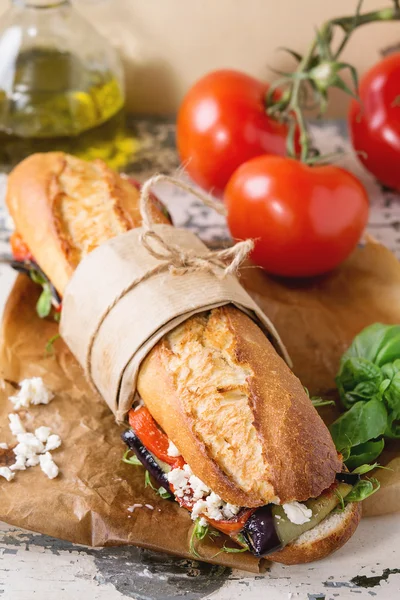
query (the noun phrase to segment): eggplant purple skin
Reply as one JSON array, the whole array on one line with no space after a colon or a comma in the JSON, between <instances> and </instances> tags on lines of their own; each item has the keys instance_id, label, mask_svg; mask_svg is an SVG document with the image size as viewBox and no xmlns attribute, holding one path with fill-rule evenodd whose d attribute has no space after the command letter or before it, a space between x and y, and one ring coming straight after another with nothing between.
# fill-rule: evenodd
<instances>
[{"instance_id":1,"label":"eggplant purple skin","mask_svg":"<svg viewBox=\"0 0 400 600\"><path fill-rule=\"evenodd\" d=\"M251 552L257 557L265 556L273 552L280 550L283 546L278 536L275 526L274 517L271 510L271 505L266 505L257 509L250 517L247 521L241 533L244 537L248 545Z\"/></svg>"},{"instance_id":2,"label":"eggplant purple skin","mask_svg":"<svg viewBox=\"0 0 400 600\"><path fill-rule=\"evenodd\" d=\"M355 473L343 472L336 474L336 480L353 486L360 480L360 475Z\"/></svg>"},{"instance_id":3,"label":"eggplant purple skin","mask_svg":"<svg viewBox=\"0 0 400 600\"><path fill-rule=\"evenodd\" d=\"M48 282L51 290L52 297L57 306L61 305L62 301L61 297L58 293L49 279L42 270L36 262L30 260L24 261L19 261L15 260L11 262L11 267L18 272L28 275L30 277L31 270L37 271L44 280Z\"/></svg>"},{"instance_id":4,"label":"eggplant purple skin","mask_svg":"<svg viewBox=\"0 0 400 600\"><path fill-rule=\"evenodd\" d=\"M160 486L165 488L167 491L171 491L167 476L151 454L132 430L126 430L121 436L122 439L132 451L145 468L149 471L150 475L155 479ZM173 495L171 499L174 499Z\"/></svg>"}]
</instances>

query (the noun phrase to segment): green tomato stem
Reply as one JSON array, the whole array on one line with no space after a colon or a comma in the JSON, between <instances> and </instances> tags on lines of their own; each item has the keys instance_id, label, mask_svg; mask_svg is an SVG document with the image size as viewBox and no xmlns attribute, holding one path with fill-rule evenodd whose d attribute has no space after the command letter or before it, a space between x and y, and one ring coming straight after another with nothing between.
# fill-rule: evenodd
<instances>
[{"instance_id":1,"label":"green tomato stem","mask_svg":"<svg viewBox=\"0 0 400 600\"><path fill-rule=\"evenodd\" d=\"M321 114L325 111L327 89L336 85L335 79L327 83L324 89L319 89L321 82L314 80L312 70L324 63L330 63L338 69L352 66L337 62L355 30L362 26L370 23L400 20L400 0L393 0L393 6L361 14L360 9L363 1L360 0L355 15L334 18L324 23L320 28L305 54L300 60L294 73L282 78L279 82L285 89L280 98L274 101L272 94L268 96L266 103L267 114L274 118L291 123L290 132L287 138L287 151L288 155L307 163L313 154L311 141L304 115L305 105L301 99L307 96L304 92L305 86L312 86ZM335 29L341 29L344 35L341 42L334 53L332 46L333 35ZM294 141L293 143L295 127L299 128L300 156L296 151ZM275 84L274 89L280 86ZM342 79L338 82L343 84Z\"/></svg>"}]
</instances>

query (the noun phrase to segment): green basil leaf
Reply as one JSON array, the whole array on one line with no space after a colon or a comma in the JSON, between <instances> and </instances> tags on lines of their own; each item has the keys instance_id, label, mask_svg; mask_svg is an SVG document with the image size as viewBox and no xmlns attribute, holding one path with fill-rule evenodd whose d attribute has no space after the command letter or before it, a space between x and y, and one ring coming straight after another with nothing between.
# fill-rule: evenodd
<instances>
[{"instance_id":1,"label":"green basil leaf","mask_svg":"<svg viewBox=\"0 0 400 600\"><path fill-rule=\"evenodd\" d=\"M344 405L348 408L353 404L361 399L369 400L374 396L378 394L380 385L382 380L382 374L380 368L367 359L355 357L351 357L342 363L341 369L336 379L340 396Z\"/></svg>"},{"instance_id":2,"label":"green basil leaf","mask_svg":"<svg viewBox=\"0 0 400 600\"><path fill-rule=\"evenodd\" d=\"M395 361L386 364L381 367L383 378L386 378L390 380L394 377L394 375L400 371L400 359L396 359Z\"/></svg>"},{"instance_id":3,"label":"green basil leaf","mask_svg":"<svg viewBox=\"0 0 400 600\"><path fill-rule=\"evenodd\" d=\"M388 409L389 413L393 419L400 419L400 372L396 372L390 382L386 387L383 393L383 399Z\"/></svg>"},{"instance_id":4,"label":"green basil leaf","mask_svg":"<svg viewBox=\"0 0 400 600\"><path fill-rule=\"evenodd\" d=\"M345 498L346 504L353 502L357 502L362 501L378 491L380 487L380 484L377 479L373 478L363 479L357 482L353 488L350 492Z\"/></svg>"},{"instance_id":5,"label":"green basil leaf","mask_svg":"<svg viewBox=\"0 0 400 600\"><path fill-rule=\"evenodd\" d=\"M400 438L400 419L398 418L393 414L389 414L388 419L388 424L384 435L389 438L396 439Z\"/></svg>"},{"instance_id":6,"label":"green basil leaf","mask_svg":"<svg viewBox=\"0 0 400 600\"><path fill-rule=\"evenodd\" d=\"M381 366L400 357L400 325L388 325L376 323L361 331L354 339L350 347L343 355L339 375L343 365L347 359L354 357L363 358L372 362L379 366Z\"/></svg>"},{"instance_id":7,"label":"green basil leaf","mask_svg":"<svg viewBox=\"0 0 400 600\"><path fill-rule=\"evenodd\" d=\"M386 430L388 421L387 412L383 402L373 399L367 402L360 401L355 404L347 411L340 416L330 427L330 431L338 452L347 447L353 447L373 439L380 437Z\"/></svg>"},{"instance_id":8,"label":"green basil leaf","mask_svg":"<svg viewBox=\"0 0 400 600\"><path fill-rule=\"evenodd\" d=\"M351 448L350 455L346 458L343 459L348 469L351 471L367 463L369 463L375 460L379 457L383 450L385 443L383 439L376 441L369 441Z\"/></svg>"},{"instance_id":9,"label":"green basil leaf","mask_svg":"<svg viewBox=\"0 0 400 600\"><path fill-rule=\"evenodd\" d=\"M40 318L45 318L50 314L52 306L52 294L50 288L46 285L43 290L38 300L36 305L36 309L37 313Z\"/></svg>"}]
</instances>

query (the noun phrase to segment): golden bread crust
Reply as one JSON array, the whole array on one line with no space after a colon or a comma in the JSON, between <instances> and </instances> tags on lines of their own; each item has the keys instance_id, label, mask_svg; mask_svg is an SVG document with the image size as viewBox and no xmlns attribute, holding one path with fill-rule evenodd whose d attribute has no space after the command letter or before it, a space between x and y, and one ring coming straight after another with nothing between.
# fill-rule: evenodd
<instances>
[{"instance_id":1,"label":"golden bread crust","mask_svg":"<svg viewBox=\"0 0 400 600\"><path fill-rule=\"evenodd\" d=\"M304 535L291 544L288 544L283 550L267 556L268 560L289 565L307 563L323 559L343 546L353 535L360 521L362 514L362 507L360 502L356 502L349 505L337 527L327 531L326 535L322 535L313 540L309 539Z\"/></svg>"},{"instance_id":2,"label":"golden bread crust","mask_svg":"<svg viewBox=\"0 0 400 600\"><path fill-rule=\"evenodd\" d=\"M260 506L270 502L300 501L319 496L333 481L341 466L330 434L306 395L302 385L275 351L263 332L250 318L233 306L226 306L191 318L165 337L150 353L141 367L138 380L139 393L155 419L178 448L196 475L227 502L248 507Z\"/></svg>"},{"instance_id":3,"label":"golden bread crust","mask_svg":"<svg viewBox=\"0 0 400 600\"><path fill-rule=\"evenodd\" d=\"M43 154L35 154L22 161L9 176L6 201L17 230L41 267L58 291L62 294L74 270L85 255L105 241L132 228L140 226L141 222L139 207L139 191L125 179L110 169L100 160L89 162L58 152ZM161 223L169 223L168 217L151 204L152 215L155 221Z\"/></svg>"}]
</instances>

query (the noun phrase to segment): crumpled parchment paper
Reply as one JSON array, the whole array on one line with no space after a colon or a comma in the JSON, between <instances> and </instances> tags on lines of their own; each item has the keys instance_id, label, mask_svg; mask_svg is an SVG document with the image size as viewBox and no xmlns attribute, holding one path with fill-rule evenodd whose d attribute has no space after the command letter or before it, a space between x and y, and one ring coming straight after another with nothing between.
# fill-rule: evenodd
<instances>
[{"instance_id":1,"label":"crumpled parchment paper","mask_svg":"<svg viewBox=\"0 0 400 600\"><path fill-rule=\"evenodd\" d=\"M19 413L27 430L31 431L45 424L62 437L63 445L52 454L60 469L59 477L50 481L38 466L18 473L12 482L1 480L0 520L10 524L82 544L97 546L131 544L190 558L189 543L192 523L189 514L174 502L162 500L149 487L144 489L144 468L124 464L121 460L125 447L119 437L124 427L119 427L105 402L90 389L79 366L61 339L55 343L53 355L46 355L45 344L57 331L57 325L50 320L40 320L34 311L38 288L24 276L19 276L11 293L4 313L0 346L0 376L4 383L0 389L0 442L15 443L8 427L8 414L14 409L8 398L15 391L11 384L28 377L41 376L56 396L50 405L21 409ZM241 282L277 327L293 361L295 372L312 393L336 398L334 379L341 355L353 338L363 327L374 322L400 323L400 264L386 248L369 242L364 248L359 248L342 267L330 275L307 281L286 281L269 277L259 269L248 265L243 267ZM400 443L389 443L381 461L392 469L375 473L383 485L381 491L364 503L364 515L377 515L400 511ZM251 571L259 571L260 561L247 553L238 554L216 553L226 540L222 535L214 541L203 539L198 549L207 561ZM328 423L338 414L338 409L324 408L320 413ZM0 465L13 462L12 451L0 450ZM134 504L149 504L152 508L144 507L129 511Z\"/></svg>"}]
</instances>

